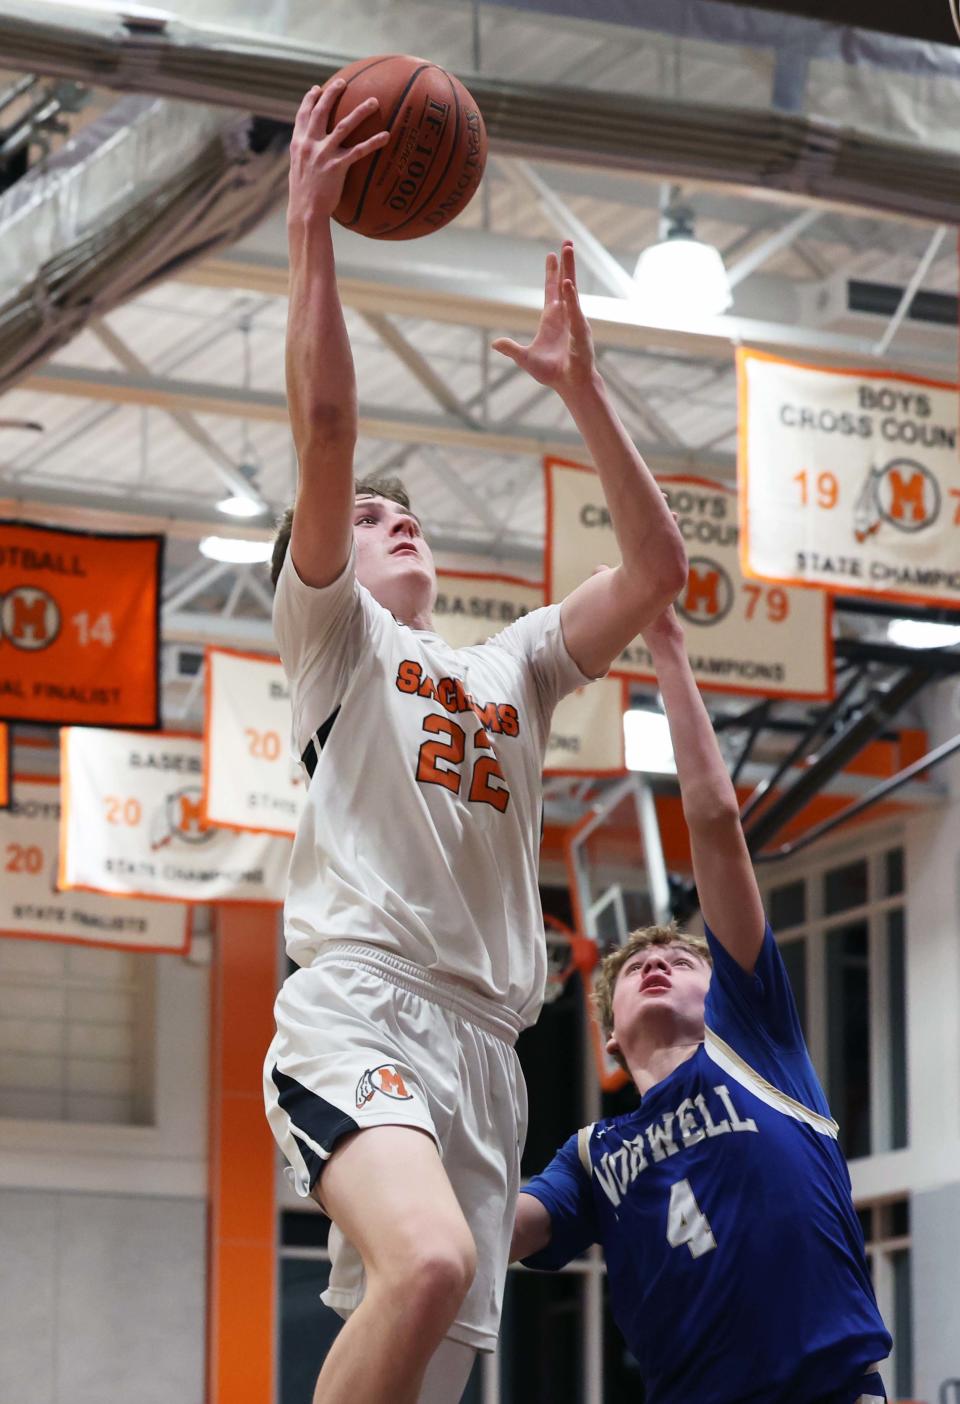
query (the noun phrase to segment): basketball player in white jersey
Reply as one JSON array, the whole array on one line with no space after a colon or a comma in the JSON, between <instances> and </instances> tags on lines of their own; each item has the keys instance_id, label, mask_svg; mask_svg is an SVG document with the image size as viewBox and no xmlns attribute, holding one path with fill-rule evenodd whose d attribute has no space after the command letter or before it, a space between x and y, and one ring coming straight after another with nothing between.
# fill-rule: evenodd
<instances>
[{"instance_id":1,"label":"basketball player in white jersey","mask_svg":"<svg viewBox=\"0 0 960 1404\"><path fill-rule=\"evenodd\" d=\"M594 363L590 331L578 303L572 245L547 258L544 311L531 346L500 340L494 346L563 398L596 463L620 546L623 566L588 579L561 604L534 611L482 646L452 651L432 629L436 577L430 550L403 493L354 492L358 391L336 280L330 222L349 164L381 145L383 134L349 150L341 144L377 104L364 105L327 131L339 85L309 91L298 112L292 145L288 216L290 283L286 375L299 475L288 543L281 533L274 556L276 637L291 686L294 744L312 778L293 850L285 912L286 948L299 967L276 1000L278 1031L264 1067L268 1117L299 1193L314 1196L331 1218L332 1271L326 1301L348 1319L321 1369L316 1404L450 1404L459 1399L476 1351L494 1349L526 1123L526 1098L512 1043L540 1012L545 978L545 948L537 884L542 760L554 706L563 695L599 675L679 590L687 574L683 544L665 501L614 413Z\"/></svg>"}]
</instances>

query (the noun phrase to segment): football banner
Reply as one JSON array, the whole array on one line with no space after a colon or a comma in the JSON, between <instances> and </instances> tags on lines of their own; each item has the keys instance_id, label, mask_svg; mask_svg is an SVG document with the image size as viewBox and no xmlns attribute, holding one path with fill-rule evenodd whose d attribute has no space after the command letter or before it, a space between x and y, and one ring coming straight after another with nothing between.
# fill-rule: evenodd
<instances>
[{"instance_id":1,"label":"football banner","mask_svg":"<svg viewBox=\"0 0 960 1404\"><path fill-rule=\"evenodd\" d=\"M822 699L833 695L833 665L830 601L820 592L761 584L745 579L739 566L736 491L724 483L687 475L667 475L658 478L684 538L689 561L688 580L675 605L685 629L687 651L698 684L705 689L775 697ZM619 564L618 547L598 476L591 467L549 458L545 462L547 515L547 598L558 601L592 574L596 566ZM631 678L656 679L651 657L640 637L625 650L611 671Z\"/></svg>"},{"instance_id":2,"label":"football banner","mask_svg":"<svg viewBox=\"0 0 960 1404\"><path fill-rule=\"evenodd\" d=\"M11 802L11 764L12 748L10 728L4 723L0 722L0 810L8 808Z\"/></svg>"},{"instance_id":3,"label":"football banner","mask_svg":"<svg viewBox=\"0 0 960 1404\"><path fill-rule=\"evenodd\" d=\"M0 885L0 936L28 939L43 939L132 950L183 953L190 948L189 910L185 905L103 896L87 892L64 893L57 890L60 819L60 783L53 777L17 777L11 810L0 814L0 859L3 865L3 881Z\"/></svg>"},{"instance_id":4,"label":"football banner","mask_svg":"<svg viewBox=\"0 0 960 1404\"><path fill-rule=\"evenodd\" d=\"M739 403L739 472L742 564L745 574L758 579L815 586L836 592L960 607L960 461L958 457L957 386L873 371L824 369L742 349L738 353Z\"/></svg>"},{"instance_id":5,"label":"football banner","mask_svg":"<svg viewBox=\"0 0 960 1404\"><path fill-rule=\"evenodd\" d=\"M0 716L24 721L151 728L158 724L159 609L163 538L66 531L12 522L0 522Z\"/></svg>"},{"instance_id":6,"label":"football banner","mask_svg":"<svg viewBox=\"0 0 960 1404\"><path fill-rule=\"evenodd\" d=\"M568 775L614 776L626 774L623 716L629 703L627 680L617 677L606 677L577 690L560 701L554 713L544 764L544 775Z\"/></svg>"},{"instance_id":7,"label":"football banner","mask_svg":"<svg viewBox=\"0 0 960 1404\"><path fill-rule=\"evenodd\" d=\"M240 831L263 832L293 837L306 794L304 773L290 753L291 710L288 683L280 661L266 656L210 647L206 653L206 716L203 756L203 815L210 824Z\"/></svg>"},{"instance_id":8,"label":"football banner","mask_svg":"<svg viewBox=\"0 0 960 1404\"><path fill-rule=\"evenodd\" d=\"M149 734L67 727L61 731L61 771L62 801L59 885L64 890L76 889L173 901L279 903L283 899L290 848L289 840L266 834L237 833L208 824L202 813L202 741L198 737L159 733Z\"/></svg>"},{"instance_id":9,"label":"football banner","mask_svg":"<svg viewBox=\"0 0 960 1404\"><path fill-rule=\"evenodd\" d=\"M479 644L519 618L544 604L544 587L516 577L487 574L471 574L440 570L438 574L438 592L434 612L434 625L438 633L451 647L458 648Z\"/></svg>"}]
</instances>

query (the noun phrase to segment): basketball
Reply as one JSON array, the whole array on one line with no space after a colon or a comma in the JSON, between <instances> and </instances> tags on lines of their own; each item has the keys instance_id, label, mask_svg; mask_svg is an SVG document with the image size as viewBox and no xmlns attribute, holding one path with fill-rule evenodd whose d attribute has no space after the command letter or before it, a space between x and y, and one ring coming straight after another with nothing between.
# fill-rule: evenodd
<instances>
[{"instance_id":1,"label":"basketball","mask_svg":"<svg viewBox=\"0 0 960 1404\"><path fill-rule=\"evenodd\" d=\"M347 83L331 114L331 126L368 98L377 97L380 108L348 136L346 144L352 146L385 129L390 132L390 143L350 168L334 218L344 227L374 239L399 240L418 238L446 226L466 207L478 188L486 162L487 138L483 119L475 100L457 79L435 64L410 56L388 55L358 60L333 75Z\"/></svg>"}]
</instances>

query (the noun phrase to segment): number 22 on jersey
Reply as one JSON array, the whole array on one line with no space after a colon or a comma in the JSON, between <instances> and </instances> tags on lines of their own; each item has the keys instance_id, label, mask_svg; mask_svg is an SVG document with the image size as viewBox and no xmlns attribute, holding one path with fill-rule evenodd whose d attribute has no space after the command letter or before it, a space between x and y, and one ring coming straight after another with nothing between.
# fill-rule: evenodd
<instances>
[{"instance_id":1,"label":"number 22 on jersey","mask_svg":"<svg viewBox=\"0 0 960 1404\"><path fill-rule=\"evenodd\" d=\"M435 712L423 720L423 729L432 738L423 742L419 749L416 777L419 782L439 785L459 796L464 781L467 734L459 724L447 716ZM469 802L489 804L501 813L506 810L510 797L506 781L496 755L478 755L473 761L467 797ZM473 734L472 743L475 750L492 751L493 747L484 727L480 726Z\"/></svg>"}]
</instances>

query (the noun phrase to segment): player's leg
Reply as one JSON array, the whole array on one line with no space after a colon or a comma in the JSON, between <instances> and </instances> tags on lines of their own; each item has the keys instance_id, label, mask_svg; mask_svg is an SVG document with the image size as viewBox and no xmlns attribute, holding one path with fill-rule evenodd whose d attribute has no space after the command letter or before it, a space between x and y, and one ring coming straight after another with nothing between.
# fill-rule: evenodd
<instances>
[{"instance_id":1,"label":"player's leg","mask_svg":"<svg viewBox=\"0 0 960 1404\"><path fill-rule=\"evenodd\" d=\"M476 1263L474 1241L442 1165L435 1143L426 1133L406 1126L379 1126L355 1134L340 1143L323 1170L318 1189L325 1209L362 1258L366 1279L365 1296L348 1319L326 1359L317 1384L314 1404L416 1404L430 1359L448 1331L473 1280Z\"/></svg>"},{"instance_id":2,"label":"player's leg","mask_svg":"<svg viewBox=\"0 0 960 1404\"><path fill-rule=\"evenodd\" d=\"M447 1337L440 1345L429 1363L419 1397L418 1404L458 1404L466 1387L477 1353L472 1347Z\"/></svg>"}]
</instances>

